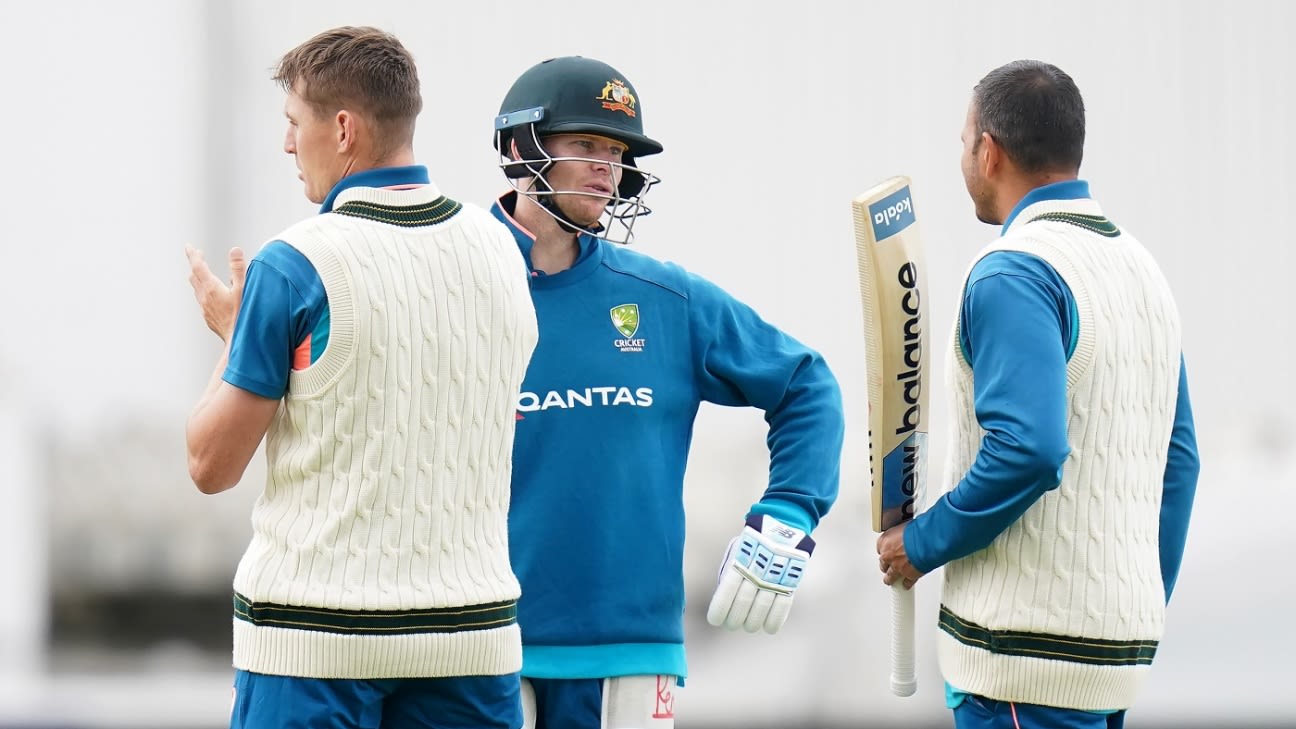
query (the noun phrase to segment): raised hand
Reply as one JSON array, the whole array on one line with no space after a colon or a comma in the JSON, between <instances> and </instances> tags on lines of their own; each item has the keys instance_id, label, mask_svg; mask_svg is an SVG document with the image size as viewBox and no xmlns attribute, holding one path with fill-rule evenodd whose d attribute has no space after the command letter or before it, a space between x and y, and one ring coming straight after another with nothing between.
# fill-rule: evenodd
<instances>
[{"instance_id":1,"label":"raised hand","mask_svg":"<svg viewBox=\"0 0 1296 729\"><path fill-rule=\"evenodd\" d=\"M230 284L226 284L213 273L206 262L202 252L190 245L186 245L185 253L190 265L189 281L193 289L195 298L200 306L206 325L224 341L228 342L233 331L241 300L248 263L241 248L232 248L229 253Z\"/></svg>"}]
</instances>

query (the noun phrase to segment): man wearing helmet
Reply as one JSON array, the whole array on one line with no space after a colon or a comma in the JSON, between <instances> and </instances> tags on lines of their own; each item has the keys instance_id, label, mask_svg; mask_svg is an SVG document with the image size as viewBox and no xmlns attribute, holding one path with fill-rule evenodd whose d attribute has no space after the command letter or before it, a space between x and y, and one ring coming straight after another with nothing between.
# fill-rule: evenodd
<instances>
[{"instance_id":1,"label":"man wearing helmet","mask_svg":"<svg viewBox=\"0 0 1296 729\"><path fill-rule=\"evenodd\" d=\"M661 144L644 135L641 97L623 74L593 58L569 57L546 60L523 73L508 92L496 121L496 147L513 190L499 199L491 211L511 229L531 272L531 288L541 335L519 395L509 527L511 561L523 587L518 616L524 643L523 692L527 726L536 729L672 728L673 690L686 673L683 639L683 478L695 417L701 402L761 408L769 424L770 478L724 559L707 617L713 625L774 633L782 626L815 542L808 536L836 499L844 424L838 384L820 355L761 319L754 311L701 277L613 243L630 241L655 177L637 166L637 159L662 152Z\"/></svg>"},{"instance_id":2,"label":"man wearing helmet","mask_svg":"<svg viewBox=\"0 0 1296 729\"><path fill-rule=\"evenodd\" d=\"M569 57L552 59L530 69L512 87L496 120L496 146L504 160L501 166L518 191L535 204L509 211L543 227L526 229L536 233L551 232L556 235L543 237L541 249L561 249L572 255L578 252L577 233L588 233L614 243L631 243L636 218L649 212L641 200L658 179L635 166L634 158L660 153L663 146L643 134L642 119L636 94L612 67L592 59ZM604 165L565 164L579 160L605 161ZM568 176L579 178L564 186ZM602 147L600 154L590 154L598 147Z\"/></svg>"}]
</instances>

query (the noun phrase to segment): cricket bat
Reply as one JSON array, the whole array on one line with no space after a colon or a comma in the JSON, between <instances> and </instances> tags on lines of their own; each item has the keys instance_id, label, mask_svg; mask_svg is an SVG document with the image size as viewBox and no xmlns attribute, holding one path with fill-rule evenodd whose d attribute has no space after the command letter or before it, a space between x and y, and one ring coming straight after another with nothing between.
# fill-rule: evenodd
<instances>
[{"instance_id":1,"label":"cricket bat","mask_svg":"<svg viewBox=\"0 0 1296 729\"><path fill-rule=\"evenodd\" d=\"M879 533L912 518L925 490L927 451L928 322L925 292L925 263L908 177L896 176L872 188L853 199L854 228L864 320L869 414L869 451L872 528ZM891 689L896 696L911 696L917 689L914 650L914 593L898 583L892 586Z\"/></svg>"}]
</instances>

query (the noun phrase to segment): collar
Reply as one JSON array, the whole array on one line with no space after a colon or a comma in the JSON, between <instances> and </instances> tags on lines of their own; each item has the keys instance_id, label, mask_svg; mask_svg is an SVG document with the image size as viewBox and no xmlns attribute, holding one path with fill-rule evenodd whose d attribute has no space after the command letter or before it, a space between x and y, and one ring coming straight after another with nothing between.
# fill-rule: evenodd
<instances>
[{"instance_id":1,"label":"collar","mask_svg":"<svg viewBox=\"0 0 1296 729\"><path fill-rule=\"evenodd\" d=\"M346 176L337 182L321 205L320 213L328 213L333 209L337 196L345 190L356 187L381 188L430 185L430 178L426 167L421 165L406 166L374 168Z\"/></svg>"},{"instance_id":2,"label":"collar","mask_svg":"<svg viewBox=\"0 0 1296 729\"><path fill-rule=\"evenodd\" d=\"M1087 181L1075 179L1050 184L1035 188L1029 192L1018 202L1004 222L1002 228L1001 235L1007 234L1023 210L1036 204L1051 201L1090 199L1090 193Z\"/></svg>"},{"instance_id":3,"label":"collar","mask_svg":"<svg viewBox=\"0 0 1296 729\"><path fill-rule=\"evenodd\" d=\"M513 217L518 199L518 192L511 191L498 198L491 208L491 213L507 227L513 235L526 262L533 286L543 287L563 285L583 278L596 269L602 259L603 251L602 240L586 233L578 234L577 239L579 250L576 260L570 268L552 275L535 270L531 258L531 251L535 241L535 235L525 228Z\"/></svg>"}]
</instances>

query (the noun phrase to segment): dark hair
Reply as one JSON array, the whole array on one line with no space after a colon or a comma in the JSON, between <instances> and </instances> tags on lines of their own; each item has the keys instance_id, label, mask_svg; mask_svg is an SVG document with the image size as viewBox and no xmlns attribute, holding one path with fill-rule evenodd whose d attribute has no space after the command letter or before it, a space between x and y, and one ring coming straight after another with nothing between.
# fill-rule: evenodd
<instances>
[{"instance_id":1,"label":"dark hair","mask_svg":"<svg viewBox=\"0 0 1296 729\"><path fill-rule=\"evenodd\" d=\"M376 124L377 145L383 153L412 142L415 120L422 107L420 85L413 57L397 38L376 28L347 26L324 31L285 54L280 61L273 79L288 92L298 91L317 114L328 115L345 108L359 112Z\"/></svg>"},{"instance_id":2,"label":"dark hair","mask_svg":"<svg viewBox=\"0 0 1296 729\"><path fill-rule=\"evenodd\" d=\"M1078 170L1082 161L1085 132L1084 104L1080 92L1070 76L1052 64L1031 60L1017 60L990 71L974 88L973 97L978 135L987 131L1017 166L1027 173L1063 171L1073 172Z\"/></svg>"}]
</instances>

